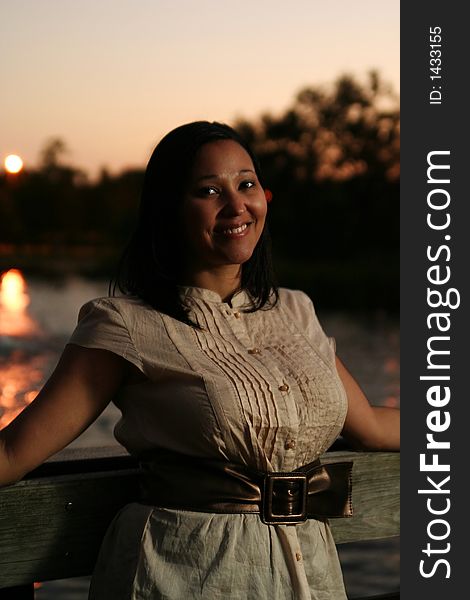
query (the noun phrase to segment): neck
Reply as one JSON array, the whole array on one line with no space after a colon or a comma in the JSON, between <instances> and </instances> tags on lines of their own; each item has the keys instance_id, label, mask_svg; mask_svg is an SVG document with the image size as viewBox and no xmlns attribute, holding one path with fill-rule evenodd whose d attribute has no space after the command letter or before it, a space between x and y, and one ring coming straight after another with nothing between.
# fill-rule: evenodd
<instances>
[{"instance_id":1,"label":"neck","mask_svg":"<svg viewBox=\"0 0 470 600\"><path fill-rule=\"evenodd\" d=\"M219 294L221 298L224 302L229 302L236 291L240 289L241 281L241 266L237 265L231 265L209 270L202 270L189 273L184 279L184 284L211 290Z\"/></svg>"}]
</instances>

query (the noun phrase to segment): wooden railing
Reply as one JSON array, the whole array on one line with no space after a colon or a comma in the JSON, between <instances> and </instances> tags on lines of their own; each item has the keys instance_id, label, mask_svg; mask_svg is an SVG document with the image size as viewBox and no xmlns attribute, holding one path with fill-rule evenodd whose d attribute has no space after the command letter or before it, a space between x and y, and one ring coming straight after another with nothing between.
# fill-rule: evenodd
<instances>
[{"instance_id":1,"label":"wooden railing","mask_svg":"<svg viewBox=\"0 0 470 600\"><path fill-rule=\"evenodd\" d=\"M0 489L0 600L24 600L34 597L33 582L47 581L91 574L101 541L108 525L118 510L127 503L138 500L138 468L135 460L118 447L78 450L65 450L31 473L19 483ZM392 537L399 535L399 453L361 453L345 451L331 451L322 456L322 461L354 460L353 484L354 518L330 520L335 539L338 544L355 541ZM398 593L373 597L390 600L400 598Z\"/></svg>"}]
</instances>

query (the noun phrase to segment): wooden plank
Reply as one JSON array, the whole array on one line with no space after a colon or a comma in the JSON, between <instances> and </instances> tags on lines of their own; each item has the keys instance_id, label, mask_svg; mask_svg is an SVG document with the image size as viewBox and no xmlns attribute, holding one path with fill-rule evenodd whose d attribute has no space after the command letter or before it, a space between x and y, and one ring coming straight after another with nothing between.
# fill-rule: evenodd
<instances>
[{"instance_id":1,"label":"wooden plank","mask_svg":"<svg viewBox=\"0 0 470 600\"><path fill-rule=\"evenodd\" d=\"M135 471L63 476L24 481L0 490L0 588L36 581L40 581L84 575L91 573L102 538L111 520L120 508L137 498L138 481Z\"/></svg>"},{"instance_id":2,"label":"wooden plank","mask_svg":"<svg viewBox=\"0 0 470 600\"><path fill-rule=\"evenodd\" d=\"M349 519L331 519L330 523L335 540L337 544L355 541L377 539L398 536L400 524L400 481L399 477L400 463L400 454L384 452L331 452L322 456L322 462L332 462L346 460L353 460L353 500L354 516Z\"/></svg>"},{"instance_id":3,"label":"wooden plank","mask_svg":"<svg viewBox=\"0 0 470 600\"><path fill-rule=\"evenodd\" d=\"M73 448L67 448L56 454L44 463L28 474L23 479L35 479L39 477L48 477L56 475L70 475L74 473L82 473L97 472L126 469L134 468L138 468L138 462L136 458L129 455L125 449L119 445L103 447Z\"/></svg>"},{"instance_id":4,"label":"wooden plank","mask_svg":"<svg viewBox=\"0 0 470 600\"><path fill-rule=\"evenodd\" d=\"M101 540L110 521L122 506L138 499L138 475L135 463L121 448L105 452L101 450L75 453L61 453L20 483L0 489L0 588L26 584L31 582L85 575L91 573ZM352 519L330 520L337 543L397 535L399 523L399 453L357 453L341 451L328 453L321 458L326 462L353 459L353 496L355 515Z\"/></svg>"}]
</instances>

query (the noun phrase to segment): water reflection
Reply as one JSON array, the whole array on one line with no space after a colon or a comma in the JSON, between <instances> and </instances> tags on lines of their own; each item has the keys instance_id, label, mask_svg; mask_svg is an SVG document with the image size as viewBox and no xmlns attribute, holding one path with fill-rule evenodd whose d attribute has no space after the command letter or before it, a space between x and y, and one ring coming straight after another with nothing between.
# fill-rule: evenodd
<instances>
[{"instance_id":1,"label":"water reflection","mask_svg":"<svg viewBox=\"0 0 470 600\"><path fill-rule=\"evenodd\" d=\"M20 312L24 310L29 303L30 300L26 292L26 284L21 272L16 269L11 269L4 273L3 273L0 279L0 302L5 308L15 312Z\"/></svg>"},{"instance_id":2,"label":"water reflection","mask_svg":"<svg viewBox=\"0 0 470 600\"><path fill-rule=\"evenodd\" d=\"M27 312L27 308L30 303L30 299L25 280L21 272L16 269L11 269L1 275L0 282L0 336L32 336L40 333L40 329L38 325Z\"/></svg>"},{"instance_id":3,"label":"water reflection","mask_svg":"<svg viewBox=\"0 0 470 600\"><path fill-rule=\"evenodd\" d=\"M24 408L33 400L51 373L76 323L79 307L90 298L105 295L107 286L105 282L90 281L75 277L70 277L62 281L50 281L31 279L26 281L23 273L17 269L12 269L0 275L0 428L5 426ZM105 434L100 430L102 439L98 440L95 435L82 436L84 445L105 445L113 442L112 429L117 416L113 414L115 420L110 424L105 418L107 426Z\"/></svg>"},{"instance_id":4,"label":"water reflection","mask_svg":"<svg viewBox=\"0 0 470 600\"><path fill-rule=\"evenodd\" d=\"M31 357L20 351L16 351L6 358L0 357L0 378L2 382L0 389L0 429L9 424L29 403L33 401L42 385L47 358L46 355Z\"/></svg>"},{"instance_id":5,"label":"water reflection","mask_svg":"<svg viewBox=\"0 0 470 600\"><path fill-rule=\"evenodd\" d=\"M0 276L0 337L1 341L0 354L0 428L5 426L35 398L43 381L43 374L47 358L46 354L31 356L30 352L23 347L26 340L30 340L41 334L41 329L38 324L27 311L30 301L26 283L22 273L16 269L11 269Z\"/></svg>"}]
</instances>

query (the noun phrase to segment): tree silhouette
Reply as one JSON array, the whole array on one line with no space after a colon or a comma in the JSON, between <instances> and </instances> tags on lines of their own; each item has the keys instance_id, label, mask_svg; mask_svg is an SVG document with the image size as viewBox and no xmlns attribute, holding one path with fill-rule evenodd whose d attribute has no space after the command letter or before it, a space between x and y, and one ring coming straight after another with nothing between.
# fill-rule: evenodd
<instances>
[{"instance_id":1,"label":"tree silhouette","mask_svg":"<svg viewBox=\"0 0 470 600\"><path fill-rule=\"evenodd\" d=\"M384 83L376 72L371 72L366 83L362 85L349 75L343 75L328 89L308 87L298 93L291 107L279 116L263 115L255 122L240 120L236 127L252 143L261 163L268 185L274 191L274 201L270 207L270 220L282 281L308 289L322 303L343 302L358 306L381 305L398 307L399 179L399 113L398 100L391 88Z\"/></svg>"}]
</instances>

